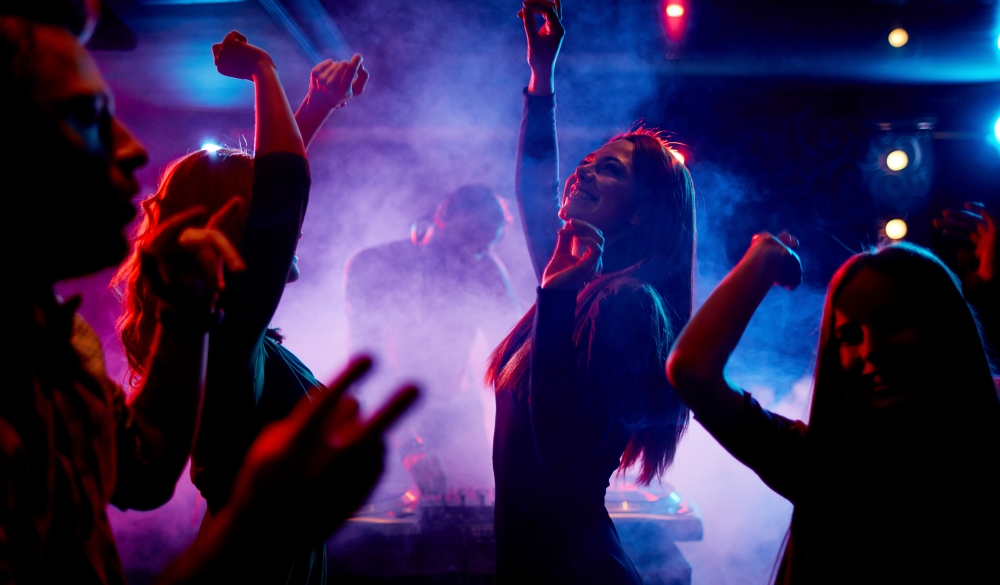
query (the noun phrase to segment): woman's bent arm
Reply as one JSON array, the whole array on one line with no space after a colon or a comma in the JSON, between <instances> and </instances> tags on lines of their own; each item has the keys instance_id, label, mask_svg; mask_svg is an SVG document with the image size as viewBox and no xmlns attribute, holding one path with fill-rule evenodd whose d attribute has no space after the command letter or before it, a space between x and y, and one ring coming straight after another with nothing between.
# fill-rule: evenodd
<instances>
[{"instance_id":1,"label":"woman's bent arm","mask_svg":"<svg viewBox=\"0 0 1000 585\"><path fill-rule=\"evenodd\" d=\"M773 283L794 287L801 278L801 269L796 255L785 244L769 234L761 234L755 237L746 255L716 288L680 334L667 361L666 375L680 397L703 421L712 426L723 425L734 419L744 404L742 391L727 381L724 374L724 368L754 313ZM794 240L783 236L787 243L794 245Z\"/></svg>"}]
</instances>

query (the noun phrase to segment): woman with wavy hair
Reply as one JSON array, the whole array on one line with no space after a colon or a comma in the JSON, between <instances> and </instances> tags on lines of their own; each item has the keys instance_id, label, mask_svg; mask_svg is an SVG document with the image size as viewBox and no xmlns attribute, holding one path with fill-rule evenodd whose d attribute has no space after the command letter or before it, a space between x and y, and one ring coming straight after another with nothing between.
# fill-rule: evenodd
<instances>
[{"instance_id":1,"label":"woman with wavy hair","mask_svg":"<svg viewBox=\"0 0 1000 585\"><path fill-rule=\"evenodd\" d=\"M211 333L204 406L199 433L192 456L192 480L209 504L202 530L228 500L237 473L251 444L267 423L284 418L309 390L321 386L306 366L280 344L281 338L269 325L287 283L298 278L295 251L308 201L310 177L304 149L332 110L363 90L368 75L357 55L349 62L324 61L313 69L308 97L294 117L269 55L235 31L212 48L219 73L255 82L256 120L254 155L235 149L199 150L169 164L157 192L142 203L144 217L136 235L135 251L116 276L115 285L121 293L124 309L117 325L131 371L130 382L134 385L145 373L142 367L149 352L156 321L149 281L150 266L139 252L142 242L164 221L194 208L206 208L210 213L228 206L241 207L218 229L237 244L247 266L242 274L226 274L226 287L217 301L225 316ZM322 583L325 578L325 548L321 542L292 564L288 582Z\"/></svg>"},{"instance_id":2,"label":"woman with wavy hair","mask_svg":"<svg viewBox=\"0 0 1000 585\"><path fill-rule=\"evenodd\" d=\"M658 132L639 130L617 136L586 157L567 180L559 197L552 72L563 34L558 5L549 2L529 0L521 12L528 40L528 60L532 71L522 120L516 183L524 229L540 285L536 303L492 354L486 379L496 390L497 412L493 455L496 489L497 582L640 583L639 576L624 551L603 502L611 474L639 464L639 483L649 484L670 464L687 421L687 411L665 380L662 370L674 336L690 318L695 232L694 190L690 175ZM543 15L546 24L538 31L534 13Z\"/></svg>"},{"instance_id":3,"label":"woman with wavy hair","mask_svg":"<svg viewBox=\"0 0 1000 585\"><path fill-rule=\"evenodd\" d=\"M999 539L995 530L982 530L1000 521L993 477L1000 459L1000 405L975 317L954 274L928 250L909 244L896 244L852 257L834 274L828 289L821 326L809 423L793 421L762 408L752 397L725 378L724 367L757 307L773 284L794 288L802 278L794 237L759 234L744 257L705 302L678 339L667 365L669 379L706 429L736 458L755 471L767 485L794 504L791 524L776 579L776 583L915 582L976 582L992 572Z\"/></svg>"}]
</instances>

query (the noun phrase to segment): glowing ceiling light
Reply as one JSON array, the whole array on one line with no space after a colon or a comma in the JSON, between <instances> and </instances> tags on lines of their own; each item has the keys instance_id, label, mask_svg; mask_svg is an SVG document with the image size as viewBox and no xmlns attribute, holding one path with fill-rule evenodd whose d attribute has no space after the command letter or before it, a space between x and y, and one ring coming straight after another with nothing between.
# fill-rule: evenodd
<instances>
[{"instance_id":1,"label":"glowing ceiling light","mask_svg":"<svg viewBox=\"0 0 1000 585\"><path fill-rule=\"evenodd\" d=\"M684 164L685 164L685 159L684 155L679 152L679 151L671 149L670 152L679 163Z\"/></svg>"},{"instance_id":2,"label":"glowing ceiling light","mask_svg":"<svg viewBox=\"0 0 1000 585\"><path fill-rule=\"evenodd\" d=\"M889 239L896 240L902 239L907 234L907 225L902 219L893 219L885 224L885 234Z\"/></svg>"},{"instance_id":3,"label":"glowing ceiling light","mask_svg":"<svg viewBox=\"0 0 1000 585\"><path fill-rule=\"evenodd\" d=\"M907 154L901 150L896 150L889 153L886 158L886 164L889 169L893 171L900 171L906 168L909 162Z\"/></svg>"},{"instance_id":4,"label":"glowing ceiling light","mask_svg":"<svg viewBox=\"0 0 1000 585\"><path fill-rule=\"evenodd\" d=\"M201 149L209 152L210 153L215 153L222 147L213 143L205 143L201 145Z\"/></svg>"},{"instance_id":5,"label":"glowing ceiling light","mask_svg":"<svg viewBox=\"0 0 1000 585\"><path fill-rule=\"evenodd\" d=\"M902 28L896 28L889 33L888 40L890 45L896 48L899 48L905 45L908 41L908 34L906 30Z\"/></svg>"},{"instance_id":6,"label":"glowing ceiling light","mask_svg":"<svg viewBox=\"0 0 1000 585\"><path fill-rule=\"evenodd\" d=\"M676 18L684 15L685 10L684 7L679 4L673 3L666 6L666 15L669 17Z\"/></svg>"}]
</instances>

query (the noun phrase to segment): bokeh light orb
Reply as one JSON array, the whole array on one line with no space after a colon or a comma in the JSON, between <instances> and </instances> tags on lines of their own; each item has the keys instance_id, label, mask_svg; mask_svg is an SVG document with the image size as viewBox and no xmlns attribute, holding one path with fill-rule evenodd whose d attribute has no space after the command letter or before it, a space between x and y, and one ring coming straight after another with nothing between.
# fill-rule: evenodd
<instances>
[{"instance_id":1,"label":"bokeh light orb","mask_svg":"<svg viewBox=\"0 0 1000 585\"><path fill-rule=\"evenodd\" d=\"M893 171L900 171L906 168L909 162L907 154L901 150L894 150L887 155L886 160L886 166Z\"/></svg>"},{"instance_id":2,"label":"bokeh light orb","mask_svg":"<svg viewBox=\"0 0 1000 585\"><path fill-rule=\"evenodd\" d=\"M670 3L666 8L666 15L669 17L675 18L679 17L683 15L685 11L683 6L675 3Z\"/></svg>"},{"instance_id":3,"label":"bokeh light orb","mask_svg":"<svg viewBox=\"0 0 1000 585\"><path fill-rule=\"evenodd\" d=\"M218 145L208 142L210 143L205 143L201 145L201 149L209 152L210 153L214 153L218 151L221 147Z\"/></svg>"},{"instance_id":4,"label":"bokeh light orb","mask_svg":"<svg viewBox=\"0 0 1000 585\"><path fill-rule=\"evenodd\" d=\"M892 240L901 240L907 233L907 224L901 219L892 219L885 224L885 236Z\"/></svg>"},{"instance_id":5,"label":"bokeh light orb","mask_svg":"<svg viewBox=\"0 0 1000 585\"><path fill-rule=\"evenodd\" d=\"M905 45L908 41L908 34L906 30L902 28L896 28L889 33L888 38L889 43L892 47L899 48Z\"/></svg>"},{"instance_id":6,"label":"bokeh light orb","mask_svg":"<svg viewBox=\"0 0 1000 585\"><path fill-rule=\"evenodd\" d=\"M685 158L683 154L676 150L671 149L670 152L679 163L684 164L685 164Z\"/></svg>"}]
</instances>

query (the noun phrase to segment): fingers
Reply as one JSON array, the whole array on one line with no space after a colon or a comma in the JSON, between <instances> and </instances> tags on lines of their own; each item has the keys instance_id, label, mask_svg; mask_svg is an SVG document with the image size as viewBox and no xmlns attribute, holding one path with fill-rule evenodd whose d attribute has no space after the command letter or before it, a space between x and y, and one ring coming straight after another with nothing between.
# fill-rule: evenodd
<instances>
[{"instance_id":1,"label":"fingers","mask_svg":"<svg viewBox=\"0 0 1000 585\"><path fill-rule=\"evenodd\" d=\"M361 439L378 437L397 421L416 401L420 393L418 387L410 385L399 389L369 420L364 426Z\"/></svg>"},{"instance_id":2,"label":"fingers","mask_svg":"<svg viewBox=\"0 0 1000 585\"><path fill-rule=\"evenodd\" d=\"M571 229L566 225L557 232L557 239L555 253L556 254L572 255L572 249L573 235Z\"/></svg>"},{"instance_id":3,"label":"fingers","mask_svg":"<svg viewBox=\"0 0 1000 585\"><path fill-rule=\"evenodd\" d=\"M364 377L372 366L372 360L367 356L362 355L352 359L342 372L331 383L327 384L327 390L319 395L316 401L303 407L304 411L302 423L302 429L306 436L318 436L323 427L327 424L327 420L337 407L342 396L352 384Z\"/></svg>"},{"instance_id":4,"label":"fingers","mask_svg":"<svg viewBox=\"0 0 1000 585\"><path fill-rule=\"evenodd\" d=\"M539 32L534 19L534 12L529 7L528 2L525 2L522 9L518 14L522 19L525 31L528 39L529 45L533 44L539 37Z\"/></svg>"},{"instance_id":5,"label":"fingers","mask_svg":"<svg viewBox=\"0 0 1000 585\"><path fill-rule=\"evenodd\" d=\"M208 221L204 226L208 229L217 229L228 220L236 215L243 206L243 202L238 196L234 196L210 217Z\"/></svg>"},{"instance_id":6,"label":"fingers","mask_svg":"<svg viewBox=\"0 0 1000 585\"><path fill-rule=\"evenodd\" d=\"M369 73L362 64L359 70L356 78L352 86L352 92L355 97L362 94L370 77Z\"/></svg>"},{"instance_id":7,"label":"fingers","mask_svg":"<svg viewBox=\"0 0 1000 585\"><path fill-rule=\"evenodd\" d=\"M176 241L182 231L190 227L201 225L207 212L204 206L197 206L189 209L161 222L148 245L149 249L155 249L161 247L164 242L172 242Z\"/></svg>"},{"instance_id":8,"label":"fingers","mask_svg":"<svg viewBox=\"0 0 1000 585\"><path fill-rule=\"evenodd\" d=\"M977 228L976 224L970 222L958 214L968 212L960 212L953 210L946 210L944 216L945 217L933 219L933 224L935 228L941 230L943 235L969 242L973 240L973 234Z\"/></svg>"},{"instance_id":9,"label":"fingers","mask_svg":"<svg viewBox=\"0 0 1000 585\"><path fill-rule=\"evenodd\" d=\"M337 84L338 89L343 87L345 91L353 86L354 81L357 77L359 68L361 67L362 59L361 55L355 54L341 71Z\"/></svg>"},{"instance_id":10,"label":"fingers","mask_svg":"<svg viewBox=\"0 0 1000 585\"><path fill-rule=\"evenodd\" d=\"M561 33L564 30L561 24L561 7L557 12L557 6L554 2L550 2L543 0L525 0L524 5L543 14L546 22L553 32Z\"/></svg>"},{"instance_id":11,"label":"fingers","mask_svg":"<svg viewBox=\"0 0 1000 585\"><path fill-rule=\"evenodd\" d=\"M792 249L797 249L799 246L799 240L795 236L790 234L787 230L782 230L776 237L776 239L786 246Z\"/></svg>"},{"instance_id":12,"label":"fingers","mask_svg":"<svg viewBox=\"0 0 1000 585\"><path fill-rule=\"evenodd\" d=\"M225 285L223 270L224 266L233 272L239 272L245 270L245 264L236 249L224 234L217 230L193 228L188 228L182 232L178 240L178 244L193 255L201 267L203 279L210 290L217 291L223 290Z\"/></svg>"},{"instance_id":13,"label":"fingers","mask_svg":"<svg viewBox=\"0 0 1000 585\"><path fill-rule=\"evenodd\" d=\"M311 83L311 89L316 90L324 90L331 85L333 81L337 76L339 70L343 65L343 63L329 60L329 63L315 75Z\"/></svg>"},{"instance_id":14,"label":"fingers","mask_svg":"<svg viewBox=\"0 0 1000 585\"><path fill-rule=\"evenodd\" d=\"M966 210L975 214L977 214L985 220L987 224L991 226L991 230L996 228L992 227L996 225L996 215L988 208L984 204L977 202L966 202L965 205Z\"/></svg>"},{"instance_id":15,"label":"fingers","mask_svg":"<svg viewBox=\"0 0 1000 585\"><path fill-rule=\"evenodd\" d=\"M605 242L602 231L594 225L584 221L576 219L570 219L567 223L566 228L568 228L573 235L579 238L584 237L589 237L599 242L602 248Z\"/></svg>"},{"instance_id":16,"label":"fingers","mask_svg":"<svg viewBox=\"0 0 1000 585\"><path fill-rule=\"evenodd\" d=\"M318 76L322 72L329 68L334 62L332 59L328 58L315 65L311 71L312 76Z\"/></svg>"}]
</instances>

